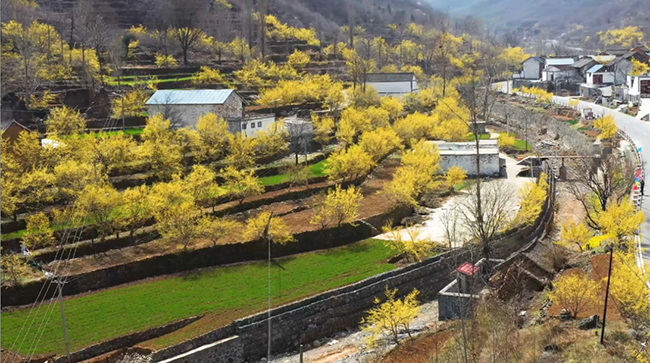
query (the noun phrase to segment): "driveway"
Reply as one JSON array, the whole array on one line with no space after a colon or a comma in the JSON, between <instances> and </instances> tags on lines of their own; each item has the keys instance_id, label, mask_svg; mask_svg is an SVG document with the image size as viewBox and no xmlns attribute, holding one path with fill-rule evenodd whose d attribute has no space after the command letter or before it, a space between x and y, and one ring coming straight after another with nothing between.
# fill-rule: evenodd
<instances>
[{"instance_id":1,"label":"driveway","mask_svg":"<svg viewBox=\"0 0 650 363\"><path fill-rule=\"evenodd\" d=\"M623 113L615 110L588 102L580 101L578 107L580 110L584 108L591 108L595 116L612 115L615 119L620 129L626 132L633 141L637 148L641 148L641 155L644 165L644 170L650 158L650 122L641 121ZM646 196L642 201L642 209L645 214L646 220L641 229L641 239L640 244L642 257L646 262L650 262L650 196L650 184L646 191ZM501 82L494 84L494 88L504 93L513 88L505 82ZM570 99L566 97L554 96L553 100L555 103L568 106Z\"/></svg>"},{"instance_id":2,"label":"driveway","mask_svg":"<svg viewBox=\"0 0 650 363\"><path fill-rule=\"evenodd\" d=\"M446 221L455 220L461 215L466 208L464 201L468 196L467 192L463 191L447 200L440 208L427 208L428 214L423 222L403 229L399 232L402 239L406 240L419 241L426 240L440 243L447 244L445 230ZM503 153L499 153L500 158L505 159L506 164L507 178L492 179L483 183L506 183L507 185L501 190L511 193L515 199L507 209L512 209L513 215L518 210L519 202L519 190L527 183L537 179L526 177L518 177L517 175L524 167L517 164L517 160ZM460 220L456 225L456 237L452 247L461 247L464 243L467 237L468 232ZM391 233L379 235L373 238L388 240L394 238Z\"/></svg>"}]
</instances>

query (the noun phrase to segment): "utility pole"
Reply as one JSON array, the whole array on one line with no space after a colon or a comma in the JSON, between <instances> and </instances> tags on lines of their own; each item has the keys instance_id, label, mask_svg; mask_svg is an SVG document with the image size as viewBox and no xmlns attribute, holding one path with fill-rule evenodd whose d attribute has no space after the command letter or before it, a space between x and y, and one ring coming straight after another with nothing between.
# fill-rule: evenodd
<instances>
[{"instance_id":1,"label":"utility pole","mask_svg":"<svg viewBox=\"0 0 650 363\"><path fill-rule=\"evenodd\" d=\"M609 266L608 276L606 290L605 303L604 305L603 320L601 333L600 342L601 345L604 345L604 338L606 321L606 317L608 304L608 300L610 284L612 268L613 254L613 250L614 250L613 246L609 246L610 257Z\"/></svg>"},{"instance_id":2,"label":"utility pole","mask_svg":"<svg viewBox=\"0 0 650 363\"><path fill-rule=\"evenodd\" d=\"M69 363L71 362L70 355L70 351L68 334L65 314L63 294L63 287L64 283L60 277L56 277L59 290L59 298L62 317L64 335L66 350L67 362Z\"/></svg>"},{"instance_id":3,"label":"utility pole","mask_svg":"<svg viewBox=\"0 0 650 363\"><path fill-rule=\"evenodd\" d=\"M267 316L268 326L267 339L268 337L267 346L267 362L269 362L271 358L271 332L272 328L271 321L271 315L272 299L271 294L272 290L271 279L271 239L269 235L271 221L273 216L273 211L271 211L267 224L263 233L264 239L266 240L268 248L268 262L267 266L268 278L268 309Z\"/></svg>"}]
</instances>

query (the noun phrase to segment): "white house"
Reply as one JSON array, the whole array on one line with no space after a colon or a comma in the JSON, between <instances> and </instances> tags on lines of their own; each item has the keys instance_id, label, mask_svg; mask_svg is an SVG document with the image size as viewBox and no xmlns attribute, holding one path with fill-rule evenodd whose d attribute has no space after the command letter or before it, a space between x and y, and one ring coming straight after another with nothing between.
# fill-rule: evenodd
<instances>
[{"instance_id":1,"label":"white house","mask_svg":"<svg viewBox=\"0 0 650 363\"><path fill-rule=\"evenodd\" d=\"M245 136L253 137L260 131L267 131L269 127L275 120L275 116L271 114L258 114L244 115L244 100L232 89L204 90L158 90L146 103L150 115L161 113L172 121L172 127L195 127L199 117L209 113L214 113L228 121L230 132L234 134L240 133Z\"/></svg>"},{"instance_id":2,"label":"white house","mask_svg":"<svg viewBox=\"0 0 650 363\"><path fill-rule=\"evenodd\" d=\"M412 92L419 92L419 88L414 73L372 73L367 74L366 85L374 87L378 92L380 96L394 96L399 97Z\"/></svg>"},{"instance_id":3,"label":"white house","mask_svg":"<svg viewBox=\"0 0 650 363\"><path fill-rule=\"evenodd\" d=\"M592 67L585 72L586 84L590 86L609 85L614 83L615 79L614 72L609 69L611 68L601 64L597 64Z\"/></svg>"},{"instance_id":4,"label":"white house","mask_svg":"<svg viewBox=\"0 0 650 363\"><path fill-rule=\"evenodd\" d=\"M457 142L431 141L437 145L440 151L441 160L440 164L441 170L445 172L454 166L460 166L465 170L468 176L476 176L476 146L475 142ZM501 172L498 140L480 140L479 143L480 176L499 177Z\"/></svg>"},{"instance_id":5,"label":"white house","mask_svg":"<svg viewBox=\"0 0 650 363\"><path fill-rule=\"evenodd\" d=\"M636 117L640 119L650 118L650 74L643 76L628 76L627 84L628 90L628 98L630 104L639 106L639 111Z\"/></svg>"},{"instance_id":6,"label":"white house","mask_svg":"<svg viewBox=\"0 0 650 363\"><path fill-rule=\"evenodd\" d=\"M146 103L147 108L150 116L161 112L166 117L170 119L175 127L194 127L201 116L210 113L214 113L228 120L235 119L242 119L244 114L244 100L232 89L220 89L216 90L208 89L203 90L157 90Z\"/></svg>"},{"instance_id":7,"label":"white house","mask_svg":"<svg viewBox=\"0 0 650 363\"><path fill-rule=\"evenodd\" d=\"M577 78L579 76L577 71L575 68L571 67L575 62L573 58L547 58L545 62L545 66L542 72L542 81L546 81L553 82L559 80L565 80Z\"/></svg>"},{"instance_id":8,"label":"white house","mask_svg":"<svg viewBox=\"0 0 650 363\"><path fill-rule=\"evenodd\" d=\"M252 115L247 115L243 118L239 119L228 119L231 133L235 134L240 133L244 136L251 137L255 137L258 132L263 131L268 131L270 126L275 122L275 115L271 114L250 114Z\"/></svg>"},{"instance_id":9,"label":"white house","mask_svg":"<svg viewBox=\"0 0 650 363\"><path fill-rule=\"evenodd\" d=\"M527 59L522 63L522 71L521 76L523 79L534 80L540 80L542 77L542 72L544 68L545 64L545 59L541 57L534 56Z\"/></svg>"}]
</instances>

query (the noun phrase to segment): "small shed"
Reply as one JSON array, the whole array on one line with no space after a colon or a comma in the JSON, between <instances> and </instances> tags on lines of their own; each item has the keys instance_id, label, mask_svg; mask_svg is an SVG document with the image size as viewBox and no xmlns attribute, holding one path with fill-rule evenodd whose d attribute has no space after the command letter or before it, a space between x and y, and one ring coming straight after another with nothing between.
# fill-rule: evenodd
<instances>
[{"instance_id":1,"label":"small shed","mask_svg":"<svg viewBox=\"0 0 650 363\"><path fill-rule=\"evenodd\" d=\"M366 81L366 85L374 87L378 92L380 96L392 96L399 97L412 92L419 92L419 87L414 73L371 73L367 75Z\"/></svg>"},{"instance_id":2,"label":"small shed","mask_svg":"<svg viewBox=\"0 0 650 363\"><path fill-rule=\"evenodd\" d=\"M32 132L32 130L21 124L16 121L12 121L10 122L6 122L2 123L2 139L7 140L11 143L15 142L19 137L21 133L26 132Z\"/></svg>"},{"instance_id":3,"label":"small shed","mask_svg":"<svg viewBox=\"0 0 650 363\"><path fill-rule=\"evenodd\" d=\"M172 121L173 126L178 127L195 127L198 120L201 116L210 113L214 113L228 120L232 120L236 119L241 120L244 118L244 102L234 89L220 89L216 90L208 89L203 90L158 90L153 95L146 103L147 108L150 115L154 115L160 113Z\"/></svg>"}]
</instances>

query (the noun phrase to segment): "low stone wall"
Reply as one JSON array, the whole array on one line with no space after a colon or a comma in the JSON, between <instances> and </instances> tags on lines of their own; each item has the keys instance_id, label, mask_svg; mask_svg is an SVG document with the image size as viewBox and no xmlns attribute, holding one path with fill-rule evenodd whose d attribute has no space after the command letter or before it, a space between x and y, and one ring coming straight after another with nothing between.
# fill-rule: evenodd
<instances>
[{"instance_id":1,"label":"low stone wall","mask_svg":"<svg viewBox=\"0 0 650 363\"><path fill-rule=\"evenodd\" d=\"M570 123L555 118L546 112L536 111L521 105L514 104L508 100L495 102L492 111L494 118L488 122L523 136L527 133L529 142L534 145L537 150L545 155L553 155L557 154L557 147L566 150L570 150L579 154L588 154L591 149L591 143L579 131L572 129ZM520 99L516 96L507 96L515 100ZM546 139L545 143L541 142L542 137Z\"/></svg>"},{"instance_id":2,"label":"low stone wall","mask_svg":"<svg viewBox=\"0 0 650 363\"><path fill-rule=\"evenodd\" d=\"M204 363L208 362L213 363L236 363L243 362L244 349L242 340L237 336L232 336L225 339L206 345L200 347L190 351L163 361L163 363Z\"/></svg>"},{"instance_id":3,"label":"low stone wall","mask_svg":"<svg viewBox=\"0 0 650 363\"><path fill-rule=\"evenodd\" d=\"M70 362L77 362L85 360L113 351L165 335L184 327L201 318L203 316L197 316L178 321L158 327L120 337L96 344L71 353L70 358ZM67 358L63 356L55 359L55 363L63 362L67 362Z\"/></svg>"},{"instance_id":4,"label":"low stone wall","mask_svg":"<svg viewBox=\"0 0 650 363\"><path fill-rule=\"evenodd\" d=\"M156 362L165 360L193 350L205 345L220 341L231 336L235 335L235 326L231 324L228 326L214 330L195 338L190 339L176 345L155 351L151 356L152 361Z\"/></svg>"}]
</instances>

